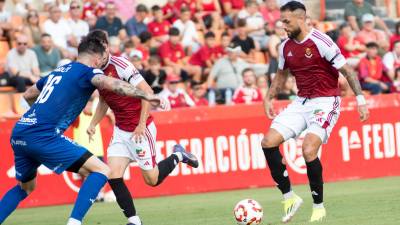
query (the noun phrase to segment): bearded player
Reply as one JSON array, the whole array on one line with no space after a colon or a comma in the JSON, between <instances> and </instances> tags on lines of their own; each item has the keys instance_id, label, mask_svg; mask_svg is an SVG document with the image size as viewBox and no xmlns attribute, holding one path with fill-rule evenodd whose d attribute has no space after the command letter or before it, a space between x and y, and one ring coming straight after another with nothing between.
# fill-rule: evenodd
<instances>
[{"instance_id":1,"label":"bearded player","mask_svg":"<svg viewBox=\"0 0 400 225\"><path fill-rule=\"evenodd\" d=\"M291 219L301 205L303 200L293 192L287 171L279 149L280 144L289 139L298 137L304 130L306 134L302 147L302 151L306 164L308 177L313 200L313 210L310 222L322 220L327 214L323 204L323 185L322 166L318 156L318 151L322 143L326 143L332 130L338 119L340 112L340 102L338 82L339 71L345 76L350 86L356 95L360 120L365 122L369 117L369 112L358 79L346 62L338 47L327 35L307 26L306 21L306 8L301 2L291 1L281 7L281 20L284 24L289 38L282 42L279 49L279 68L264 101L264 106L267 116L273 120L270 128L262 141L262 147L273 179L282 193L284 200L284 214L282 221L287 222ZM272 101L283 85L289 72L295 76L297 86L299 90L297 98L282 112L275 117Z\"/></svg>"},{"instance_id":2,"label":"bearded player","mask_svg":"<svg viewBox=\"0 0 400 225\"><path fill-rule=\"evenodd\" d=\"M198 168L198 159L179 145L174 146L173 154L156 164L156 135L157 131L152 117L149 113L151 105L144 101L137 99L127 98L116 95L109 91L100 90L100 100L90 125L87 131L90 136L95 133L95 127L105 115L109 107L114 112L116 122L112 141L109 146L107 152L107 159L111 172L108 182L116 196L117 202L128 220L128 225L142 225L141 220L136 214L136 210L130 193L126 185L123 180L123 175L126 169L132 161L136 161L141 169L145 183L151 186L158 186L173 170L179 162L187 163L190 166ZM146 93L153 93L152 89L146 82L140 74L127 59L110 55L107 65L105 65L103 70L105 75L124 80ZM108 43L107 35L102 31L94 31L88 36L102 41L107 47ZM168 104L168 101L162 103ZM167 106L161 106L167 108Z\"/></svg>"}]
</instances>

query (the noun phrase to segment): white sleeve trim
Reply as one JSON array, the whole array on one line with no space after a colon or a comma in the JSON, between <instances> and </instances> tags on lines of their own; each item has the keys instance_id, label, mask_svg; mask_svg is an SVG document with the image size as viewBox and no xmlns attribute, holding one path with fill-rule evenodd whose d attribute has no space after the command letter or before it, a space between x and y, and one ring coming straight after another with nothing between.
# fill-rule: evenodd
<instances>
[{"instance_id":1,"label":"white sleeve trim","mask_svg":"<svg viewBox=\"0 0 400 225\"><path fill-rule=\"evenodd\" d=\"M286 39L286 40L282 42L279 46L278 53L278 68L281 70L283 70L285 65L285 61L284 50L285 45L289 39Z\"/></svg>"}]
</instances>

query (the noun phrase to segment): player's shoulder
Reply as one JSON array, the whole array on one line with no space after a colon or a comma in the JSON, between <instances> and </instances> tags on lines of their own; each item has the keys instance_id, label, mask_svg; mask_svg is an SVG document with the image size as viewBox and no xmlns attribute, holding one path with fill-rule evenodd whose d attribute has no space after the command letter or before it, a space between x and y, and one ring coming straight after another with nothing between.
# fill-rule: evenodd
<instances>
[{"instance_id":1,"label":"player's shoulder","mask_svg":"<svg viewBox=\"0 0 400 225\"><path fill-rule=\"evenodd\" d=\"M312 29L309 37L317 46L318 47L327 47L329 48L333 46L334 44L333 40L326 34L316 29Z\"/></svg>"},{"instance_id":2,"label":"player's shoulder","mask_svg":"<svg viewBox=\"0 0 400 225\"><path fill-rule=\"evenodd\" d=\"M116 68L124 70L128 69L133 67L133 65L129 60L122 56L116 56L112 55L110 59L110 61Z\"/></svg>"}]
</instances>

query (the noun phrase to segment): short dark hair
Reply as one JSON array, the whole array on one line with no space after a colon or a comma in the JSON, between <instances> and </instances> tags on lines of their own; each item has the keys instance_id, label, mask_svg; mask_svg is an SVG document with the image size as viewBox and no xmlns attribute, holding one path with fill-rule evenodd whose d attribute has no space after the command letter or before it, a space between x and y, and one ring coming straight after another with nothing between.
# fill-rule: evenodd
<instances>
[{"instance_id":1,"label":"short dark hair","mask_svg":"<svg viewBox=\"0 0 400 225\"><path fill-rule=\"evenodd\" d=\"M224 31L221 35L221 37L227 36L230 37L230 34L228 32Z\"/></svg>"},{"instance_id":2,"label":"short dark hair","mask_svg":"<svg viewBox=\"0 0 400 225\"><path fill-rule=\"evenodd\" d=\"M239 27L245 27L246 25L246 20L242 18L240 18L239 20L238 18L237 25Z\"/></svg>"},{"instance_id":3,"label":"short dark hair","mask_svg":"<svg viewBox=\"0 0 400 225\"><path fill-rule=\"evenodd\" d=\"M378 50L379 46L376 42L368 42L366 45L367 48L377 48Z\"/></svg>"},{"instance_id":4,"label":"short dark hair","mask_svg":"<svg viewBox=\"0 0 400 225\"><path fill-rule=\"evenodd\" d=\"M205 33L204 37L205 39L210 38L215 38L215 34L211 31L207 31L209 32Z\"/></svg>"},{"instance_id":5,"label":"short dark hair","mask_svg":"<svg viewBox=\"0 0 400 225\"><path fill-rule=\"evenodd\" d=\"M182 6L180 10L181 13L188 12L190 12L190 9L188 7L184 6Z\"/></svg>"},{"instance_id":6,"label":"short dark hair","mask_svg":"<svg viewBox=\"0 0 400 225\"><path fill-rule=\"evenodd\" d=\"M45 37L47 37L51 38L51 35L47 33L42 33L41 38L41 39ZM0 0L1 3L2 0Z\"/></svg>"},{"instance_id":7,"label":"short dark hair","mask_svg":"<svg viewBox=\"0 0 400 225\"><path fill-rule=\"evenodd\" d=\"M79 44L78 49L78 54L102 54L104 53L106 49L102 40L94 38L92 38L88 36L87 36L83 38Z\"/></svg>"},{"instance_id":8,"label":"short dark hair","mask_svg":"<svg viewBox=\"0 0 400 225\"><path fill-rule=\"evenodd\" d=\"M130 41L125 42L124 46L125 50L127 48L134 48L135 46L132 40L128 40Z\"/></svg>"},{"instance_id":9,"label":"short dark hair","mask_svg":"<svg viewBox=\"0 0 400 225\"><path fill-rule=\"evenodd\" d=\"M102 43L108 45L109 41L108 43L108 34L104 31L99 29L95 29L90 32L89 33L86 37L89 39L94 39L98 40Z\"/></svg>"},{"instance_id":10,"label":"short dark hair","mask_svg":"<svg viewBox=\"0 0 400 225\"><path fill-rule=\"evenodd\" d=\"M146 12L147 14L148 11L148 7L147 9L146 5L142 4L138 4L136 8L136 12Z\"/></svg>"},{"instance_id":11,"label":"short dark hair","mask_svg":"<svg viewBox=\"0 0 400 225\"><path fill-rule=\"evenodd\" d=\"M149 60L149 64L160 64L161 62L161 60L159 56L155 55L154 55L150 57Z\"/></svg>"},{"instance_id":12,"label":"short dark hair","mask_svg":"<svg viewBox=\"0 0 400 225\"><path fill-rule=\"evenodd\" d=\"M341 30L345 28L350 26L349 23L345 22L343 23L339 26L339 30Z\"/></svg>"},{"instance_id":13,"label":"short dark hair","mask_svg":"<svg viewBox=\"0 0 400 225\"><path fill-rule=\"evenodd\" d=\"M162 8L158 5L155 5L151 7L151 10L154 12L162 10L160 9Z\"/></svg>"},{"instance_id":14,"label":"short dark hair","mask_svg":"<svg viewBox=\"0 0 400 225\"><path fill-rule=\"evenodd\" d=\"M243 77L245 73L249 72L253 72L254 74L254 70L251 68L246 68L242 71L242 75Z\"/></svg>"},{"instance_id":15,"label":"short dark hair","mask_svg":"<svg viewBox=\"0 0 400 225\"><path fill-rule=\"evenodd\" d=\"M285 4L286 5L281 6L280 11L290 11L292 12L298 9L300 9L306 11L306 9L305 5L300 2L296 1L291 1Z\"/></svg>"},{"instance_id":16,"label":"short dark hair","mask_svg":"<svg viewBox=\"0 0 400 225\"><path fill-rule=\"evenodd\" d=\"M172 36L179 36L180 34L180 33L179 29L178 29L174 27L173 27L169 29L169 35Z\"/></svg>"},{"instance_id":17,"label":"short dark hair","mask_svg":"<svg viewBox=\"0 0 400 225\"><path fill-rule=\"evenodd\" d=\"M152 38L152 34L150 32L146 31L143 32L139 34L139 38L141 43L145 43Z\"/></svg>"}]
</instances>

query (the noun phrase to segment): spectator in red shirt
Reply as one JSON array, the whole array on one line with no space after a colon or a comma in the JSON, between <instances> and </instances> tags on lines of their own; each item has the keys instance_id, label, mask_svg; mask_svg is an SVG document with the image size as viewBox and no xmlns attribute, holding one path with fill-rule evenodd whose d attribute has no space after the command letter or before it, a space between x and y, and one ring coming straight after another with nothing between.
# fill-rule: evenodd
<instances>
[{"instance_id":1,"label":"spectator in red shirt","mask_svg":"<svg viewBox=\"0 0 400 225\"><path fill-rule=\"evenodd\" d=\"M165 20L168 20L171 24L178 18L180 10L179 8L176 8L175 4L176 0L168 0L167 2L162 8L163 15Z\"/></svg>"},{"instance_id":2,"label":"spectator in red shirt","mask_svg":"<svg viewBox=\"0 0 400 225\"><path fill-rule=\"evenodd\" d=\"M377 43L371 42L366 45L367 49L367 56L364 58L362 58L359 64L359 78L361 82L362 89L367 90L371 92L371 94L378 94L389 91L390 87L390 84L386 82L383 82L384 77L383 76L383 69L384 67L381 59L378 55L378 51L379 47Z\"/></svg>"},{"instance_id":3,"label":"spectator in red shirt","mask_svg":"<svg viewBox=\"0 0 400 225\"><path fill-rule=\"evenodd\" d=\"M263 98L261 91L257 88L256 83L256 77L255 72L250 68L248 68L243 70L242 74L243 80L243 85L236 89L234 94L233 97L233 102L236 104L242 104L240 103L250 104L256 102L260 102L264 99Z\"/></svg>"},{"instance_id":4,"label":"spectator in red shirt","mask_svg":"<svg viewBox=\"0 0 400 225\"><path fill-rule=\"evenodd\" d=\"M395 32L390 38L390 51L392 51L394 46L394 44L396 41L400 41L400 21L398 21L395 26Z\"/></svg>"},{"instance_id":5,"label":"spectator in red shirt","mask_svg":"<svg viewBox=\"0 0 400 225\"><path fill-rule=\"evenodd\" d=\"M265 0L260 6L260 12L262 15L268 27L268 30L272 32L274 28L276 23L280 18L280 10L276 0Z\"/></svg>"},{"instance_id":6,"label":"spectator in red shirt","mask_svg":"<svg viewBox=\"0 0 400 225\"><path fill-rule=\"evenodd\" d=\"M341 52L345 58L346 58L348 63L353 67L357 67L360 60L364 55L363 53L366 49L365 45L362 42L358 37L356 37L351 27L348 23L345 23L340 26L340 35L337 41L338 46L341 51Z\"/></svg>"},{"instance_id":7,"label":"spectator in red shirt","mask_svg":"<svg viewBox=\"0 0 400 225\"><path fill-rule=\"evenodd\" d=\"M166 87L159 95L164 98L169 100L172 109L173 108L190 107L195 106L195 104L188 94L181 88L178 87L178 85L181 81L180 77L174 74L171 74L167 76L166 85Z\"/></svg>"},{"instance_id":8,"label":"spectator in red shirt","mask_svg":"<svg viewBox=\"0 0 400 225\"><path fill-rule=\"evenodd\" d=\"M179 10L183 8L184 7L189 9L192 17L196 14L197 10L197 5L196 0L176 0L175 3L175 8L179 9Z\"/></svg>"},{"instance_id":9,"label":"spectator in red shirt","mask_svg":"<svg viewBox=\"0 0 400 225\"><path fill-rule=\"evenodd\" d=\"M169 31L169 40L162 44L158 50L159 55L168 74L169 73L180 74L183 81L187 81L191 76L195 80L200 81L201 77L201 69L195 66L188 64L187 59L183 47L180 43L180 34L178 28L172 27Z\"/></svg>"},{"instance_id":10,"label":"spectator in red shirt","mask_svg":"<svg viewBox=\"0 0 400 225\"><path fill-rule=\"evenodd\" d=\"M154 39L154 46L152 47L158 47L164 42L168 39L168 32L171 25L168 21L164 19L163 13L161 9L158 5L156 5L151 8L153 16L153 21L148 24L147 26L149 31Z\"/></svg>"},{"instance_id":11,"label":"spectator in red shirt","mask_svg":"<svg viewBox=\"0 0 400 225\"><path fill-rule=\"evenodd\" d=\"M385 50L389 49L389 43L388 38L384 32L380 30L375 29L374 26L375 28L374 16L371 14L364 14L362 18L363 26L361 31L359 32L357 37L365 44L371 42L376 42L381 49Z\"/></svg>"},{"instance_id":12,"label":"spectator in red shirt","mask_svg":"<svg viewBox=\"0 0 400 225\"><path fill-rule=\"evenodd\" d=\"M232 28L233 28L234 24L234 19L237 15L240 10L244 8L244 0L220 0L222 4L222 8L225 16L224 15L224 20L226 24Z\"/></svg>"},{"instance_id":13,"label":"spectator in red shirt","mask_svg":"<svg viewBox=\"0 0 400 225\"><path fill-rule=\"evenodd\" d=\"M101 1L99 0L87 0L83 7L82 18L83 19L85 20L88 17L93 17L91 16L99 17L103 15L105 10L106 5Z\"/></svg>"},{"instance_id":14,"label":"spectator in red shirt","mask_svg":"<svg viewBox=\"0 0 400 225\"><path fill-rule=\"evenodd\" d=\"M208 101L205 96L206 96L206 88L205 88L203 83L193 81L192 80L191 85L192 92L190 96L195 104L195 106L208 106Z\"/></svg>"}]
</instances>

